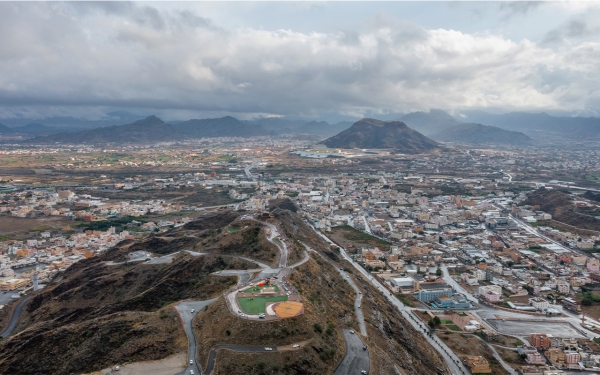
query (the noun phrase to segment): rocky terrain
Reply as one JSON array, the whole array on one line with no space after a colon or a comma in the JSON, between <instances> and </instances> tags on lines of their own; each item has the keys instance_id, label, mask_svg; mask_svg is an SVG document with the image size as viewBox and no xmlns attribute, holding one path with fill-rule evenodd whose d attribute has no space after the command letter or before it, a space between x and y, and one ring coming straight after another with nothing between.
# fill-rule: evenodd
<instances>
[{"instance_id":1,"label":"rocky terrain","mask_svg":"<svg viewBox=\"0 0 600 375\"><path fill-rule=\"evenodd\" d=\"M578 208L574 205L572 197L566 192L558 190L552 190L541 188L530 194L526 200L520 203L527 205L539 205L541 210L551 214L553 219L562 223L577 227L577 228L598 231L600 231L600 220L595 217L600 216L600 212L594 209L590 210Z\"/></svg>"},{"instance_id":2,"label":"rocky terrain","mask_svg":"<svg viewBox=\"0 0 600 375\"><path fill-rule=\"evenodd\" d=\"M46 288L31 295L31 300L26 304L15 334L0 342L0 374L67 374L91 372L122 363L163 359L186 350L187 342L179 316L173 307L181 300L204 300L218 296L236 283L236 278L216 275L212 272L229 269L248 269L256 267L253 263L227 254L241 255L272 264L277 264L278 254L274 245L266 241L263 226L255 221L241 218L242 212L224 211L202 217L185 225L137 242L124 241L102 255L78 262L57 277ZM289 278L300 294L304 303L304 314L290 319L266 322L244 320L230 314L222 298L199 313L194 322L200 359L203 367L212 346L219 344L239 344L274 346L305 342L300 350L263 353L218 352L217 361L220 374L331 374L345 354L345 343L341 328L359 329L354 309L355 293L336 268L345 268L363 292L363 311L369 336L362 339L368 344L371 361L371 373L392 374L395 367L406 374L449 374L439 356L380 294L352 270L352 266L342 260L335 248L323 241L295 211L295 206L288 200L279 200L269 207L270 212L258 216L260 220L275 224L290 244L290 264L306 257L306 245L321 253L311 252L309 259L293 270ZM126 262L130 253L141 250L152 253L160 262Z\"/></svg>"},{"instance_id":3,"label":"rocky terrain","mask_svg":"<svg viewBox=\"0 0 600 375\"><path fill-rule=\"evenodd\" d=\"M410 128L402 122L396 121L387 122L374 119L365 118L355 123L348 129L332 137L327 139L321 143L330 148L356 148L379 149L393 149L397 152L402 153L419 153L432 150L439 148L439 144L420 133Z\"/></svg>"}]
</instances>

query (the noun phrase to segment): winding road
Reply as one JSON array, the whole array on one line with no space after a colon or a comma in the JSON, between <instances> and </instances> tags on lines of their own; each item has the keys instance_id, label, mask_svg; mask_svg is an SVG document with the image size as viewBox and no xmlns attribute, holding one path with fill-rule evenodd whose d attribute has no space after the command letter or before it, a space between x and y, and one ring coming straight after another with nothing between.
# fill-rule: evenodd
<instances>
[{"instance_id":1,"label":"winding road","mask_svg":"<svg viewBox=\"0 0 600 375\"><path fill-rule=\"evenodd\" d=\"M29 295L22 300L18 303L12 314L10 321L7 327L4 332L0 333L0 337L4 338L8 337L12 333L16 326L20 317L20 315L24 306L28 301L31 297Z\"/></svg>"},{"instance_id":2,"label":"winding road","mask_svg":"<svg viewBox=\"0 0 600 375\"><path fill-rule=\"evenodd\" d=\"M308 251L313 252L317 254L324 260L337 270L344 280L348 282L355 292L356 296L354 304L355 313L359 326L360 331L363 336L367 337L368 335L361 307L362 294L354 282L350 277L348 273L343 270L339 268L334 264L326 257L317 251L307 246L306 244L302 243Z\"/></svg>"},{"instance_id":3,"label":"winding road","mask_svg":"<svg viewBox=\"0 0 600 375\"><path fill-rule=\"evenodd\" d=\"M410 308L408 308L396 298L390 292L362 267L351 259L347 254L346 250L333 242L312 225L312 223L308 222L313 231L327 242L340 248L340 253L344 259L348 261L357 270L375 287L380 290L388 301L399 310L401 314L412 326L416 330L421 333L424 337L442 357L454 375L465 374L470 374L469 370L452 351L448 346L434 335L428 336L429 329L411 313Z\"/></svg>"},{"instance_id":4,"label":"winding road","mask_svg":"<svg viewBox=\"0 0 600 375\"><path fill-rule=\"evenodd\" d=\"M342 330L346 344L346 354L332 375L340 375L359 374L363 371L370 372L370 362L368 350L358 335L347 329Z\"/></svg>"},{"instance_id":5,"label":"winding road","mask_svg":"<svg viewBox=\"0 0 600 375\"><path fill-rule=\"evenodd\" d=\"M188 301L179 303L176 308L180 315L188 340L188 362L189 366L183 371L176 375L183 375L190 374L192 369L195 375L201 375L201 369L197 360L197 341L192 324L193 320L200 311L214 302L216 298L208 300L202 301ZM189 361L193 361L190 365Z\"/></svg>"}]
</instances>

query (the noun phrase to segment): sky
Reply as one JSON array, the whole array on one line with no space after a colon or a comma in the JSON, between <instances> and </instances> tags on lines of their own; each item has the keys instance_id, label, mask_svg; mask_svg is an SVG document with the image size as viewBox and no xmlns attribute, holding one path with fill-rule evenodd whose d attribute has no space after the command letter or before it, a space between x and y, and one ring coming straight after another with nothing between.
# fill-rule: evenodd
<instances>
[{"instance_id":1,"label":"sky","mask_svg":"<svg viewBox=\"0 0 600 375\"><path fill-rule=\"evenodd\" d=\"M175 120L231 115L243 119L271 116L321 118L333 115L351 117L389 117L401 113L437 108L456 113L466 110L482 110L495 113L522 111L600 117L600 2L355 2L0 2L0 117L41 119L57 115L100 120L113 111L127 111Z\"/></svg>"}]
</instances>

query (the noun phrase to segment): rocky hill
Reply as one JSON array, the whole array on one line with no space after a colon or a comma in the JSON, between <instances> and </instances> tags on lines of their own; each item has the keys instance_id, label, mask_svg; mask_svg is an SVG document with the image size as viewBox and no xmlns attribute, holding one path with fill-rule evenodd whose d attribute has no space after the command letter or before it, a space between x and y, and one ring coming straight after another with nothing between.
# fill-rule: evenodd
<instances>
[{"instance_id":1,"label":"rocky hill","mask_svg":"<svg viewBox=\"0 0 600 375\"><path fill-rule=\"evenodd\" d=\"M148 143L182 139L182 137L175 132L173 126L164 122L155 116L151 116L126 125L104 127L72 133L61 133L52 135L45 137L38 137L31 140L31 142L40 143L53 143L57 142L74 144L79 143L86 143L90 144L103 143Z\"/></svg>"},{"instance_id":2,"label":"rocky hill","mask_svg":"<svg viewBox=\"0 0 600 375\"><path fill-rule=\"evenodd\" d=\"M380 149L393 149L401 153L419 153L439 148L439 144L420 133L410 128L402 122L396 121L387 122L374 119L365 118L355 123L348 129L320 143L332 148L357 148Z\"/></svg>"},{"instance_id":3,"label":"rocky hill","mask_svg":"<svg viewBox=\"0 0 600 375\"><path fill-rule=\"evenodd\" d=\"M552 215L553 220L583 229L600 231L600 219L595 218L600 215L600 211L594 208L588 209L581 209L576 207L573 202L573 197L565 191L553 190L542 188L530 193L527 199L520 203L525 205L540 206L540 209Z\"/></svg>"},{"instance_id":4,"label":"rocky hill","mask_svg":"<svg viewBox=\"0 0 600 375\"><path fill-rule=\"evenodd\" d=\"M464 143L478 145L486 144L503 145L526 145L531 143L532 139L528 136L520 132L507 130L492 126L486 126L481 124L467 123L462 124L458 124L434 134L430 136L437 141L444 142L449 142Z\"/></svg>"},{"instance_id":5,"label":"rocky hill","mask_svg":"<svg viewBox=\"0 0 600 375\"><path fill-rule=\"evenodd\" d=\"M116 364L161 359L187 350L187 342L180 318L173 306L180 300L203 300L219 296L237 282L235 277L215 275L216 271L232 269L241 270L255 268L255 264L232 255L241 255L275 266L278 262L277 247L266 239L264 226L256 221L242 218L242 212L223 211L200 218L185 225L138 241L128 240L99 256L81 261L57 276L46 288L31 295L18 325L16 333L0 342L0 374L73 374L96 371ZM295 375L310 373L331 374L343 357L346 349L342 328L359 329L354 307L356 295L338 271L344 267L357 284L363 296L362 303L368 336L363 339L368 348L372 374L396 374L394 367L407 374L446 375L450 373L439 356L385 299L381 292L368 283L302 220L289 200L273 202L268 213L258 218L278 226L281 235L290 245L290 263L299 262L288 278L301 295L305 314L284 320L264 321L240 319L230 313L222 297L198 314L193 323L197 341L199 362L204 366L211 348L219 344L286 346L300 342L307 343L301 350L252 353L222 351L216 356L220 374L229 375L281 373ZM126 262L133 251L149 251L156 257L167 255L163 262ZM305 245L317 250L307 257Z\"/></svg>"}]
</instances>

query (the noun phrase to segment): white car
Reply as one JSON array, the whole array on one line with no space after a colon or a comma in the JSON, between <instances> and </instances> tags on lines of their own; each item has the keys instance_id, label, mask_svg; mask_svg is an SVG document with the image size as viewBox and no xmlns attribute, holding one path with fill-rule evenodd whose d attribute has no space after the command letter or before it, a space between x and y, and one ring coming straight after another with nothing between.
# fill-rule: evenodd
<instances>
[{"instance_id":1,"label":"white car","mask_svg":"<svg viewBox=\"0 0 600 375\"><path fill-rule=\"evenodd\" d=\"M271 351L274 350L270 347L265 347L265 350L267 351Z\"/></svg>"},{"instance_id":2,"label":"white car","mask_svg":"<svg viewBox=\"0 0 600 375\"><path fill-rule=\"evenodd\" d=\"M299 346L299 344L295 344L294 343L293 348L298 348Z\"/></svg>"},{"instance_id":3,"label":"white car","mask_svg":"<svg viewBox=\"0 0 600 375\"><path fill-rule=\"evenodd\" d=\"M189 362L191 366L193 364L193 360L191 360Z\"/></svg>"},{"instance_id":4,"label":"white car","mask_svg":"<svg viewBox=\"0 0 600 375\"><path fill-rule=\"evenodd\" d=\"M191 309L191 313L194 313L195 311L195 309Z\"/></svg>"},{"instance_id":5,"label":"white car","mask_svg":"<svg viewBox=\"0 0 600 375\"><path fill-rule=\"evenodd\" d=\"M193 375L194 375L194 371L192 370L190 370L190 374Z\"/></svg>"},{"instance_id":6,"label":"white car","mask_svg":"<svg viewBox=\"0 0 600 375\"><path fill-rule=\"evenodd\" d=\"M349 331L350 334L354 334L355 332L352 330Z\"/></svg>"}]
</instances>

